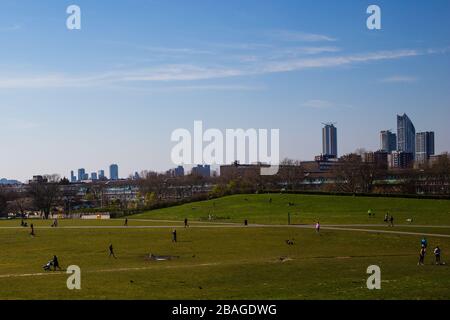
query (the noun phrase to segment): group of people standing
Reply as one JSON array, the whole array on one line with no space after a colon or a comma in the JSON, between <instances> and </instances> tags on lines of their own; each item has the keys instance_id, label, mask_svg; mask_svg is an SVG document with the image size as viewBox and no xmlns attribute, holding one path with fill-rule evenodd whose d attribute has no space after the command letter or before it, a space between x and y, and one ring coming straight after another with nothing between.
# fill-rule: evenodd
<instances>
[{"instance_id":1,"label":"group of people standing","mask_svg":"<svg viewBox=\"0 0 450 320\"><path fill-rule=\"evenodd\" d=\"M426 238L424 237L421 241L421 248L419 254L419 260L418 265L424 265L424 262L427 250L428 244L428 242ZM441 250L439 246L436 246L433 251L433 253L435 256L435 264L438 265L442 265L441 258Z\"/></svg>"}]
</instances>

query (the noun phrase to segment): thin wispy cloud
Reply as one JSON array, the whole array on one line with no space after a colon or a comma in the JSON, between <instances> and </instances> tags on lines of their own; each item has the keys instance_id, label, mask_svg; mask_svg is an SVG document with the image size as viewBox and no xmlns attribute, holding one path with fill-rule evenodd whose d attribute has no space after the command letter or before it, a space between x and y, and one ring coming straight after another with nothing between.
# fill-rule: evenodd
<instances>
[{"instance_id":1,"label":"thin wispy cloud","mask_svg":"<svg viewBox=\"0 0 450 320\"><path fill-rule=\"evenodd\" d=\"M232 66L227 65L209 64L171 64L131 70L116 70L112 72L75 76L63 74L56 74L25 76L15 76L5 75L0 78L0 89L11 88L34 88L57 87L88 87L112 84L117 85L121 83L127 85L137 82L159 82L192 81L249 76L256 76L268 74L299 71L309 69L332 68L357 64L385 61L414 57L429 54L427 51L409 49L405 50L382 51L348 55L339 55L323 57L301 58L256 61ZM390 78L390 82L410 80L405 77Z\"/></svg>"},{"instance_id":2,"label":"thin wispy cloud","mask_svg":"<svg viewBox=\"0 0 450 320\"><path fill-rule=\"evenodd\" d=\"M258 85L224 84L215 84L211 85L207 84L196 84L194 85L187 85L171 86L173 85L157 87L153 86L151 88L145 87L135 87L137 86L127 87L131 90L149 93L172 92L186 92L209 91L259 91L267 89L265 86Z\"/></svg>"},{"instance_id":3,"label":"thin wispy cloud","mask_svg":"<svg viewBox=\"0 0 450 320\"><path fill-rule=\"evenodd\" d=\"M370 53L351 55L343 55L331 57L323 57L303 59L295 59L288 61L277 62L268 64L264 70L266 73L298 71L297 70L317 68L325 68L336 67L360 63L388 60L392 60L409 57L417 56L426 54L417 50L396 50L392 51L383 51Z\"/></svg>"},{"instance_id":4,"label":"thin wispy cloud","mask_svg":"<svg viewBox=\"0 0 450 320\"><path fill-rule=\"evenodd\" d=\"M337 47L323 46L325 47L300 47L291 49L293 52L301 54L312 55L320 54L325 53L335 53L341 51L341 49Z\"/></svg>"},{"instance_id":5,"label":"thin wispy cloud","mask_svg":"<svg viewBox=\"0 0 450 320\"><path fill-rule=\"evenodd\" d=\"M134 73L126 74L122 77L121 81L161 81L165 82L170 81L184 81L201 80L233 77L245 75L247 71L234 68L218 67L205 67L193 65L170 65L141 71Z\"/></svg>"},{"instance_id":6,"label":"thin wispy cloud","mask_svg":"<svg viewBox=\"0 0 450 320\"><path fill-rule=\"evenodd\" d=\"M382 79L381 80L382 83L413 83L418 81L418 78L413 76L397 75L393 76L392 76Z\"/></svg>"},{"instance_id":7,"label":"thin wispy cloud","mask_svg":"<svg viewBox=\"0 0 450 320\"><path fill-rule=\"evenodd\" d=\"M311 33L308 33L300 31L280 30L272 31L268 34L277 39L282 41L295 42L333 42L338 40L333 37L327 35Z\"/></svg>"},{"instance_id":8,"label":"thin wispy cloud","mask_svg":"<svg viewBox=\"0 0 450 320\"><path fill-rule=\"evenodd\" d=\"M173 54L193 55L202 54L212 54L215 53L209 50L205 50L189 48L183 48L167 47L145 46L139 46L140 49L147 51L156 53Z\"/></svg>"},{"instance_id":9,"label":"thin wispy cloud","mask_svg":"<svg viewBox=\"0 0 450 320\"><path fill-rule=\"evenodd\" d=\"M131 43L120 41L105 41L102 43L109 45L117 47L124 47L131 48L136 50L145 51L157 54L164 54L173 55L171 54L180 55L204 55L213 54L214 50L185 47L172 47L152 45L139 44Z\"/></svg>"},{"instance_id":10,"label":"thin wispy cloud","mask_svg":"<svg viewBox=\"0 0 450 320\"><path fill-rule=\"evenodd\" d=\"M267 61L238 68L214 67L201 67L193 65L174 65L162 67L157 69L140 71L139 73L125 76L122 80L127 81L174 81L197 80L255 75L261 75L273 73L277 73L297 71L307 69L336 67L358 63L365 63L375 61L391 60L421 55L426 53L415 50L397 50L393 51L385 51L354 55L345 55L329 57L304 58L279 61Z\"/></svg>"},{"instance_id":11,"label":"thin wispy cloud","mask_svg":"<svg viewBox=\"0 0 450 320\"><path fill-rule=\"evenodd\" d=\"M239 50L257 50L273 48L274 47L272 44L264 43L212 43L214 44L209 44L213 47L218 49Z\"/></svg>"}]
</instances>

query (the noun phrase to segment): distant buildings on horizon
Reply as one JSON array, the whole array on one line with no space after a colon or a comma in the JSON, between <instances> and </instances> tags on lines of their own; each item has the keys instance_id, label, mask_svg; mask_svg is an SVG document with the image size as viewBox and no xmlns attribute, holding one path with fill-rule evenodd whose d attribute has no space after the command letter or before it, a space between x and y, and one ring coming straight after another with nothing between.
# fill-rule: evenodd
<instances>
[{"instance_id":1,"label":"distant buildings on horizon","mask_svg":"<svg viewBox=\"0 0 450 320\"><path fill-rule=\"evenodd\" d=\"M0 179L0 185L20 185L21 183L20 181L14 180L10 180L5 178L1 178L3 179Z\"/></svg>"},{"instance_id":2,"label":"distant buildings on horizon","mask_svg":"<svg viewBox=\"0 0 450 320\"><path fill-rule=\"evenodd\" d=\"M414 126L412 122L406 114L401 115L397 115L397 151L411 153L415 158L415 141L416 131Z\"/></svg>"},{"instance_id":3,"label":"distant buildings on horizon","mask_svg":"<svg viewBox=\"0 0 450 320\"><path fill-rule=\"evenodd\" d=\"M407 115L397 115L397 132L394 133L390 130L384 130L380 132L380 147L378 151L374 152L368 152L362 156L363 161L372 162L372 161L385 163L391 168L408 168L413 166L413 164L420 165L427 163L435 153L435 134L433 131L417 132L413 123ZM325 123L322 129L322 154L314 159L320 162L329 162L338 159L338 152L337 129L334 123Z\"/></svg>"},{"instance_id":4,"label":"distant buildings on horizon","mask_svg":"<svg viewBox=\"0 0 450 320\"><path fill-rule=\"evenodd\" d=\"M109 169L110 173L110 180L117 181L115 180L119 180L119 168L117 164L111 164Z\"/></svg>"},{"instance_id":5,"label":"distant buildings on horizon","mask_svg":"<svg viewBox=\"0 0 450 320\"><path fill-rule=\"evenodd\" d=\"M328 124L323 124L325 125L322 130L322 141L323 149L322 154L327 157L333 158L337 158L338 157L337 136L337 129L334 124L335 123L326 123Z\"/></svg>"},{"instance_id":6,"label":"distant buildings on horizon","mask_svg":"<svg viewBox=\"0 0 450 320\"><path fill-rule=\"evenodd\" d=\"M417 132L413 123L407 115L403 114L404 115L397 115L397 147L395 151L391 151L389 162L390 167L395 168L410 168L413 164L420 165L424 164L429 161L431 156L435 155L435 134L433 131Z\"/></svg>"},{"instance_id":7,"label":"distant buildings on horizon","mask_svg":"<svg viewBox=\"0 0 450 320\"><path fill-rule=\"evenodd\" d=\"M380 136L380 150L383 151L390 153L397 150L397 135L389 130L384 130L386 131L381 131Z\"/></svg>"},{"instance_id":8,"label":"distant buildings on horizon","mask_svg":"<svg viewBox=\"0 0 450 320\"><path fill-rule=\"evenodd\" d=\"M211 177L211 166L209 165L199 165L193 168L192 169L191 174L193 175L197 175L203 177Z\"/></svg>"},{"instance_id":9,"label":"distant buildings on horizon","mask_svg":"<svg viewBox=\"0 0 450 320\"><path fill-rule=\"evenodd\" d=\"M434 131L417 132L414 125L410 118L405 114L401 115L397 115L397 132L395 133L390 130L384 130L380 131L380 147L378 151L364 153L361 157L362 161L367 162L374 162L390 168L396 168L400 169L409 168L414 164L426 164L435 154L435 135ZM315 161L323 164L328 170L330 166L325 164L338 161L339 156L338 151L338 147L337 128L334 123L324 123L322 130L322 154L315 157ZM77 182L103 180L107 180L104 170L92 172L89 177L84 168L79 168L77 177L71 170L71 182ZM206 177L211 177L211 166L207 164L202 165L198 165L192 168L191 174ZM173 177L182 177L186 175L184 166L180 166L169 170L165 173ZM119 179L119 168L117 164L111 164L109 168L109 180L115 181ZM133 179L140 179L138 172L133 175Z\"/></svg>"},{"instance_id":10,"label":"distant buildings on horizon","mask_svg":"<svg viewBox=\"0 0 450 320\"><path fill-rule=\"evenodd\" d=\"M77 175L74 174L76 173L72 170L70 174L70 182L73 183L89 181L101 181L108 180L108 179L105 174L105 170L98 170L98 172L91 172L91 174L86 173L86 171L83 167L77 170ZM109 180L110 180L114 181L119 180L119 166L116 164L111 164L109 168Z\"/></svg>"},{"instance_id":11,"label":"distant buildings on horizon","mask_svg":"<svg viewBox=\"0 0 450 320\"><path fill-rule=\"evenodd\" d=\"M402 115L397 115L397 132L395 133L390 130L384 130L380 131L380 147L378 151L364 153L361 157L362 161L380 163L390 168L396 168L400 169L409 168L414 165L418 166L434 160L435 156L435 133L432 131L416 132L415 126L409 117L405 113ZM339 159L338 148L337 128L334 123L324 123L322 130L322 154L315 157L314 162L320 162L324 168L328 169ZM70 173L70 182L74 183L90 181L103 181L108 179L105 174L105 170L100 170L88 174L84 168L77 169L77 174L72 170ZM206 164L192 167L191 174L206 177L212 177L211 165ZM119 171L119 167L116 163L109 166L109 180L114 181L120 180ZM177 168L171 169L165 173L173 177L181 177L185 176L185 168L179 165ZM21 184L21 182L14 180L0 179L0 185L6 185ZM131 177L134 179L141 179L137 172ZM214 171L214 176L218 173Z\"/></svg>"}]
</instances>

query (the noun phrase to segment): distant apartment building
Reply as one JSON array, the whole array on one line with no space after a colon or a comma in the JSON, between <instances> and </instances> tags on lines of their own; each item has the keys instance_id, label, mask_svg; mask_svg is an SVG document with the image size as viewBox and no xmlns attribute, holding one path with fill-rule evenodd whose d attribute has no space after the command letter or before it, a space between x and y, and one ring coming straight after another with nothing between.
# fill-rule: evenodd
<instances>
[{"instance_id":1,"label":"distant apartment building","mask_svg":"<svg viewBox=\"0 0 450 320\"><path fill-rule=\"evenodd\" d=\"M260 164L240 164L236 162L236 163L229 165L224 165L220 166L220 176L225 178L228 179L248 177L252 177L260 175L261 169L264 166Z\"/></svg>"},{"instance_id":2,"label":"distant apartment building","mask_svg":"<svg viewBox=\"0 0 450 320\"><path fill-rule=\"evenodd\" d=\"M450 155L447 153L442 153L444 154L435 155L431 155L429 159L429 164L432 166L438 163L443 158L447 157L447 158L450 162Z\"/></svg>"},{"instance_id":3,"label":"distant apartment building","mask_svg":"<svg viewBox=\"0 0 450 320\"><path fill-rule=\"evenodd\" d=\"M375 163L377 167L385 169L389 168L388 167L388 158L389 154L388 152L383 150L379 150L379 151L374 152L373 156L374 160L374 164Z\"/></svg>"},{"instance_id":4,"label":"distant apartment building","mask_svg":"<svg viewBox=\"0 0 450 320\"><path fill-rule=\"evenodd\" d=\"M174 169L174 173L176 177L183 177L185 175L185 171L183 166L178 166L178 167Z\"/></svg>"},{"instance_id":5,"label":"distant apartment building","mask_svg":"<svg viewBox=\"0 0 450 320\"><path fill-rule=\"evenodd\" d=\"M397 115L397 151L402 152L411 153L415 158L415 151L416 145L415 141L416 137L416 131L414 126L412 122L406 114L401 115L403 116Z\"/></svg>"},{"instance_id":6,"label":"distant apartment building","mask_svg":"<svg viewBox=\"0 0 450 320\"><path fill-rule=\"evenodd\" d=\"M337 141L337 129L334 125L334 124L329 123L331 124L325 124L325 127L323 127L322 132L323 155L332 157L337 158L338 154Z\"/></svg>"},{"instance_id":7,"label":"distant apartment building","mask_svg":"<svg viewBox=\"0 0 450 320\"><path fill-rule=\"evenodd\" d=\"M185 175L185 171L183 166L178 166L177 168L171 169L167 172L170 176L175 177L183 177Z\"/></svg>"},{"instance_id":8,"label":"distant apartment building","mask_svg":"<svg viewBox=\"0 0 450 320\"><path fill-rule=\"evenodd\" d=\"M97 181L98 180L98 176L96 172L92 172L91 175L91 180L93 181Z\"/></svg>"},{"instance_id":9,"label":"distant apartment building","mask_svg":"<svg viewBox=\"0 0 450 320\"><path fill-rule=\"evenodd\" d=\"M193 168L192 169L192 175L198 175L204 177L210 177L211 175L211 170L210 165L199 165Z\"/></svg>"},{"instance_id":10,"label":"distant apartment building","mask_svg":"<svg viewBox=\"0 0 450 320\"><path fill-rule=\"evenodd\" d=\"M105 180L106 176L105 178L105 171L103 170L99 170L98 173L98 179L101 180Z\"/></svg>"},{"instance_id":11,"label":"distant apartment building","mask_svg":"<svg viewBox=\"0 0 450 320\"><path fill-rule=\"evenodd\" d=\"M361 156L362 162L369 163L375 163L375 161L374 152L364 152Z\"/></svg>"},{"instance_id":12,"label":"distant apartment building","mask_svg":"<svg viewBox=\"0 0 450 320\"><path fill-rule=\"evenodd\" d=\"M79 182L87 180L86 177L86 172L84 168L80 168L79 170L78 168L78 182Z\"/></svg>"},{"instance_id":13,"label":"distant apartment building","mask_svg":"<svg viewBox=\"0 0 450 320\"><path fill-rule=\"evenodd\" d=\"M434 132L421 132L416 134L416 162L420 164L426 163L431 158L429 157L435 154L435 136Z\"/></svg>"},{"instance_id":14,"label":"distant apartment building","mask_svg":"<svg viewBox=\"0 0 450 320\"><path fill-rule=\"evenodd\" d=\"M375 152L367 152L363 153L361 157L363 162L368 163L374 164L379 168L387 169L388 165L388 157L389 153L383 150L379 150Z\"/></svg>"},{"instance_id":15,"label":"distant apartment building","mask_svg":"<svg viewBox=\"0 0 450 320\"><path fill-rule=\"evenodd\" d=\"M41 175L36 175L34 176L33 176L32 180L29 180L29 184L36 184L47 183L48 181L49 180L45 177Z\"/></svg>"},{"instance_id":16,"label":"distant apartment building","mask_svg":"<svg viewBox=\"0 0 450 320\"><path fill-rule=\"evenodd\" d=\"M403 169L412 168L414 160L414 157L412 153L400 151L393 151L390 155L389 153L388 160L389 168L394 169Z\"/></svg>"},{"instance_id":17,"label":"distant apartment building","mask_svg":"<svg viewBox=\"0 0 450 320\"><path fill-rule=\"evenodd\" d=\"M397 150L397 135L389 130L385 130L380 132L380 150L385 151L389 153L393 151Z\"/></svg>"},{"instance_id":18,"label":"distant apartment building","mask_svg":"<svg viewBox=\"0 0 450 320\"><path fill-rule=\"evenodd\" d=\"M111 165L110 166L110 180L116 181L114 180L119 180L119 168L117 164L113 164Z\"/></svg>"},{"instance_id":19,"label":"distant apartment building","mask_svg":"<svg viewBox=\"0 0 450 320\"><path fill-rule=\"evenodd\" d=\"M71 182L73 183L77 182L77 177L75 175L73 169L70 174L71 178L70 179Z\"/></svg>"},{"instance_id":20,"label":"distant apartment building","mask_svg":"<svg viewBox=\"0 0 450 320\"><path fill-rule=\"evenodd\" d=\"M314 165L318 165L320 171L328 171L332 169L338 162L338 161L337 157L329 155L318 155L320 156L316 156L314 160ZM313 163L312 161L307 161L309 162L302 162L302 164L309 163Z\"/></svg>"}]
</instances>

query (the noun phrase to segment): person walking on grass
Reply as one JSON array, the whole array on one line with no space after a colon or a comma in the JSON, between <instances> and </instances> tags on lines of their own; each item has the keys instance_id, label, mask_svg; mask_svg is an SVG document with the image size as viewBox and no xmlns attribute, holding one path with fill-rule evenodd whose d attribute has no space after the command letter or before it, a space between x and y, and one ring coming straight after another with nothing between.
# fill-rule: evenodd
<instances>
[{"instance_id":1,"label":"person walking on grass","mask_svg":"<svg viewBox=\"0 0 450 320\"><path fill-rule=\"evenodd\" d=\"M58 259L56 255L54 255L53 259L53 263L54 271L56 271L56 269L60 270L61 272L61 267L60 267Z\"/></svg>"},{"instance_id":2,"label":"person walking on grass","mask_svg":"<svg viewBox=\"0 0 450 320\"><path fill-rule=\"evenodd\" d=\"M128 225L128 220L126 217L124 224L125 227L129 226Z\"/></svg>"},{"instance_id":3,"label":"person walking on grass","mask_svg":"<svg viewBox=\"0 0 450 320\"><path fill-rule=\"evenodd\" d=\"M184 226L185 228L189 227L188 220L186 217L184 221Z\"/></svg>"},{"instance_id":4,"label":"person walking on grass","mask_svg":"<svg viewBox=\"0 0 450 320\"><path fill-rule=\"evenodd\" d=\"M109 258L114 257L112 258L117 259L116 255L115 257L114 249L112 244L110 244L109 249Z\"/></svg>"},{"instance_id":5,"label":"person walking on grass","mask_svg":"<svg viewBox=\"0 0 450 320\"><path fill-rule=\"evenodd\" d=\"M424 265L424 261L426 253L426 248L424 247L422 247L419 254L419 260L418 265L422 265L422 266Z\"/></svg>"},{"instance_id":6,"label":"person walking on grass","mask_svg":"<svg viewBox=\"0 0 450 320\"><path fill-rule=\"evenodd\" d=\"M172 241L173 243L177 243L177 232L175 228L172 232Z\"/></svg>"},{"instance_id":7,"label":"person walking on grass","mask_svg":"<svg viewBox=\"0 0 450 320\"><path fill-rule=\"evenodd\" d=\"M394 218L395 217L391 216L389 222L390 220L390 226L393 227L394 227Z\"/></svg>"},{"instance_id":8,"label":"person walking on grass","mask_svg":"<svg viewBox=\"0 0 450 320\"><path fill-rule=\"evenodd\" d=\"M30 234L33 238L35 235L34 225L32 223L30 226L31 230Z\"/></svg>"},{"instance_id":9,"label":"person walking on grass","mask_svg":"<svg viewBox=\"0 0 450 320\"><path fill-rule=\"evenodd\" d=\"M434 249L435 260L435 264L437 265L441 265L441 250L439 246L435 246L437 247Z\"/></svg>"},{"instance_id":10,"label":"person walking on grass","mask_svg":"<svg viewBox=\"0 0 450 320\"><path fill-rule=\"evenodd\" d=\"M319 234L320 232L321 226L319 220L316 224L315 228L317 233Z\"/></svg>"}]
</instances>

